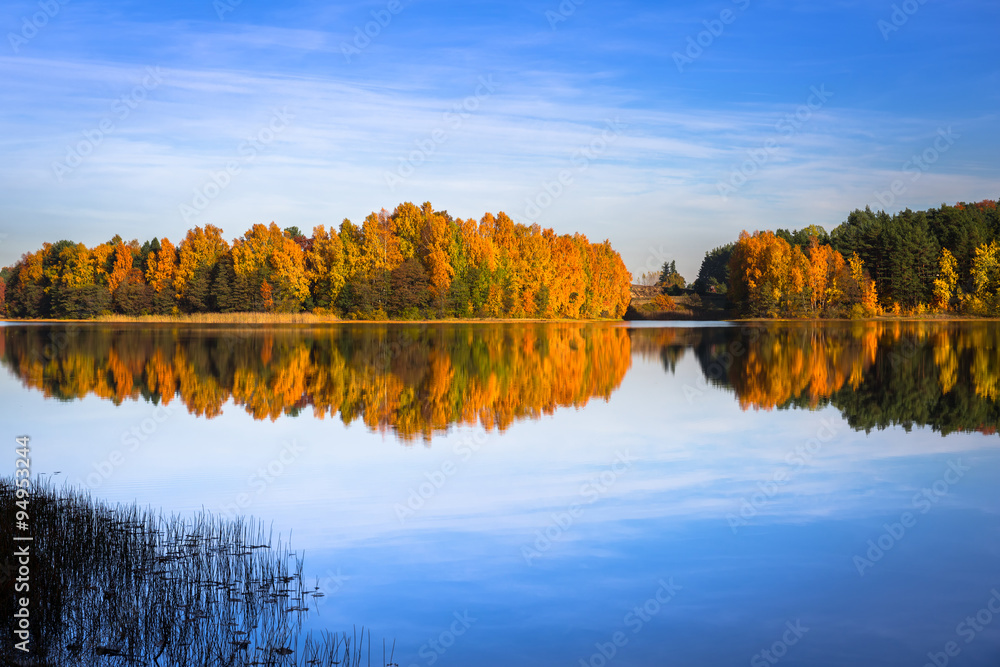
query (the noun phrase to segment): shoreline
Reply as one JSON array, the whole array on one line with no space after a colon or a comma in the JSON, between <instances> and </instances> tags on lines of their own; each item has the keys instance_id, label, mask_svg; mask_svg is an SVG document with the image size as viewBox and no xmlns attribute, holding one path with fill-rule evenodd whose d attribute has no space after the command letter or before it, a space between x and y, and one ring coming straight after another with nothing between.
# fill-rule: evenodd
<instances>
[{"instance_id":1,"label":"shoreline","mask_svg":"<svg viewBox=\"0 0 1000 667\"><path fill-rule=\"evenodd\" d=\"M95 325L122 324L201 325L365 325L500 324L535 324L542 323L565 324L588 324L601 323L630 324L634 322L654 323L658 322L669 323L673 326L685 322L751 323L759 324L778 323L835 323L906 322L999 322L1000 317L987 317L954 315L944 316L881 316L860 319L840 318L711 318L613 319L555 319L533 318L459 318L404 320L393 319L381 320L355 320L313 315L308 313L288 314L241 313L237 314L201 314L197 316L151 316L129 317L118 316L88 319L18 319L8 318L0 319L1 325L42 324L91 324Z\"/></svg>"},{"instance_id":2,"label":"shoreline","mask_svg":"<svg viewBox=\"0 0 1000 667\"><path fill-rule=\"evenodd\" d=\"M142 316L136 317L114 316L83 319L35 318L28 319L10 318L0 319L0 323L5 324L178 324L205 325L210 324L255 325L288 324L304 325L357 324L464 324L564 323L619 323L628 321L616 319L516 318L453 318L406 320L393 319L379 320L357 320L301 313L272 314L262 313L204 313L196 315L172 316Z\"/></svg>"}]
</instances>

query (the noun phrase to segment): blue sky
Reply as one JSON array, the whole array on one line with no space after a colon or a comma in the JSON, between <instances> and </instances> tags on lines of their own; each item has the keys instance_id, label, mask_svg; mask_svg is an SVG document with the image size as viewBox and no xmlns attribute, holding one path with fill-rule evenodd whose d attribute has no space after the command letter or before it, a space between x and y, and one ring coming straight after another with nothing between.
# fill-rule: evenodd
<instances>
[{"instance_id":1,"label":"blue sky","mask_svg":"<svg viewBox=\"0 0 1000 667\"><path fill-rule=\"evenodd\" d=\"M920 208L1000 196L1000 70L1000 6L990 2L924 0L811 2L751 0L707 2L438 2L426 0L340 4L243 0L154 3L5 2L0 14L0 230L0 266L47 241L69 238L92 245L119 233L125 238L180 237L194 224L216 224L232 239L258 221L309 229L408 201L429 202L462 218L504 210L516 220L611 240L635 275L672 258L691 281L706 250L735 239L741 229L838 225L854 207Z\"/></svg>"}]
</instances>

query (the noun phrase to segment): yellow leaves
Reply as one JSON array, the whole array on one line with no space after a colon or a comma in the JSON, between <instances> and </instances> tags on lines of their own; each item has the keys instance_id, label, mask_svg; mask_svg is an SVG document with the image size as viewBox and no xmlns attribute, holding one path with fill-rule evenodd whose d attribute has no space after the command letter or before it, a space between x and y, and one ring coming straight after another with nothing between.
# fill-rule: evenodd
<instances>
[{"instance_id":1,"label":"yellow leaves","mask_svg":"<svg viewBox=\"0 0 1000 667\"><path fill-rule=\"evenodd\" d=\"M318 304L322 303L328 305L334 302L346 282L344 247L337 232L331 228L329 234L322 224L314 228L312 244L305 256L305 274L308 281L310 290Z\"/></svg>"},{"instance_id":2,"label":"yellow leaves","mask_svg":"<svg viewBox=\"0 0 1000 667\"><path fill-rule=\"evenodd\" d=\"M947 310L952 300L956 295L956 289L958 280L957 261L948 249L944 247L939 262L939 273L933 284L934 302L934 307L938 312Z\"/></svg>"},{"instance_id":3,"label":"yellow leaves","mask_svg":"<svg viewBox=\"0 0 1000 667\"><path fill-rule=\"evenodd\" d=\"M91 284L106 285L112 293L125 283L146 283L157 296L156 308L166 310L174 297L178 308L199 313L212 307L225 310L270 308L295 312L311 297L312 307L328 313L339 307L348 309L347 315L378 312L388 304L389 289L398 289L388 278L406 261L420 264L419 286L411 300L428 315L515 317L622 317L629 303L631 277L621 258L608 241L593 244L582 234L556 236L552 230L515 223L506 213L486 214L479 220L454 220L445 212L435 212L429 202L420 207L405 202L390 215L384 209L367 217L361 230L345 219L338 233L317 225L311 239L284 233L275 223L254 225L229 246L222 237L222 230L211 225L191 229L176 247L165 237L154 251L133 241L124 244L119 236L88 251L84 245L62 242L21 258L18 274L21 285L39 284L47 290L54 286L83 287ZM138 304L143 292L137 289L123 303ZM271 290L270 301L262 296L261 288L265 280ZM338 299L349 284L350 298ZM133 265L136 257L143 257L141 269Z\"/></svg>"},{"instance_id":4,"label":"yellow leaves","mask_svg":"<svg viewBox=\"0 0 1000 667\"><path fill-rule=\"evenodd\" d=\"M197 226L193 230L189 230L178 248L178 265L174 273L174 286L178 293L183 294L188 284L199 268L210 266L229 250L229 246L222 237L222 230L208 223L204 228Z\"/></svg>"},{"instance_id":5,"label":"yellow leaves","mask_svg":"<svg viewBox=\"0 0 1000 667\"><path fill-rule=\"evenodd\" d=\"M115 251L114 247L106 243L97 246L91 250L91 262L94 270L95 280L96 284L108 284L109 274L107 270L109 260Z\"/></svg>"},{"instance_id":6,"label":"yellow leaves","mask_svg":"<svg viewBox=\"0 0 1000 667\"><path fill-rule=\"evenodd\" d=\"M969 299L972 312L981 315L997 315L1000 311L1000 244L993 240L990 244L983 244L975 249L971 271L975 290L973 299Z\"/></svg>"},{"instance_id":7,"label":"yellow leaves","mask_svg":"<svg viewBox=\"0 0 1000 667\"><path fill-rule=\"evenodd\" d=\"M173 286L173 280L177 265L176 252L172 243L165 236L160 242L160 251L151 252L147 260L146 281L157 292Z\"/></svg>"},{"instance_id":8,"label":"yellow leaves","mask_svg":"<svg viewBox=\"0 0 1000 667\"><path fill-rule=\"evenodd\" d=\"M61 267L61 271L57 282L68 287L82 287L93 283L95 276L94 270L89 251L83 243L64 248L60 253L58 260Z\"/></svg>"},{"instance_id":9,"label":"yellow leaves","mask_svg":"<svg viewBox=\"0 0 1000 667\"><path fill-rule=\"evenodd\" d=\"M297 310L302 301L309 297L309 280L306 274L305 257L301 247L272 221L268 227L257 223L234 243L231 251L235 273L241 279L261 280L261 295L266 309ZM264 296L264 284L267 284L268 296Z\"/></svg>"}]
</instances>

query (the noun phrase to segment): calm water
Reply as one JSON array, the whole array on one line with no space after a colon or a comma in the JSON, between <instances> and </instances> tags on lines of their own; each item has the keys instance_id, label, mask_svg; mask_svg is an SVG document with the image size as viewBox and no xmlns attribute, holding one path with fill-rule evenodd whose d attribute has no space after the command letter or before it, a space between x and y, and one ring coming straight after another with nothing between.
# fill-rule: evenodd
<instances>
[{"instance_id":1,"label":"calm water","mask_svg":"<svg viewBox=\"0 0 1000 667\"><path fill-rule=\"evenodd\" d=\"M0 327L0 392L5 436L31 435L34 472L111 501L136 502L170 512L211 511L258 516L305 553L305 578L327 593L310 616L313 627L340 630L362 625L395 642L399 665L806 665L1000 665L1000 323L677 327L567 324L384 326L260 329L82 325Z\"/></svg>"}]
</instances>

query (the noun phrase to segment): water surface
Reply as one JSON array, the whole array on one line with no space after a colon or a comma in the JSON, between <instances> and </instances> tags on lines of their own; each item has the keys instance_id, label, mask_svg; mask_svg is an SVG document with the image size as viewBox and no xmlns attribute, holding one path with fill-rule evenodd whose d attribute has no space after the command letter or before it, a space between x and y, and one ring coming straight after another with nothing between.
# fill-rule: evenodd
<instances>
[{"instance_id":1,"label":"water surface","mask_svg":"<svg viewBox=\"0 0 1000 667\"><path fill-rule=\"evenodd\" d=\"M955 641L953 665L994 665L1000 658L1000 622L988 608L1000 581L1000 451L997 447L1000 324L992 323L844 323L698 327L559 324L372 325L264 328L76 325L0 327L1 389L8 435L31 434L34 470L103 498L187 513L202 509L261 518L305 553L305 578L326 591L309 623L339 631L357 624L397 641L396 661L403 665L754 664L821 665L922 665Z\"/></svg>"}]
</instances>

